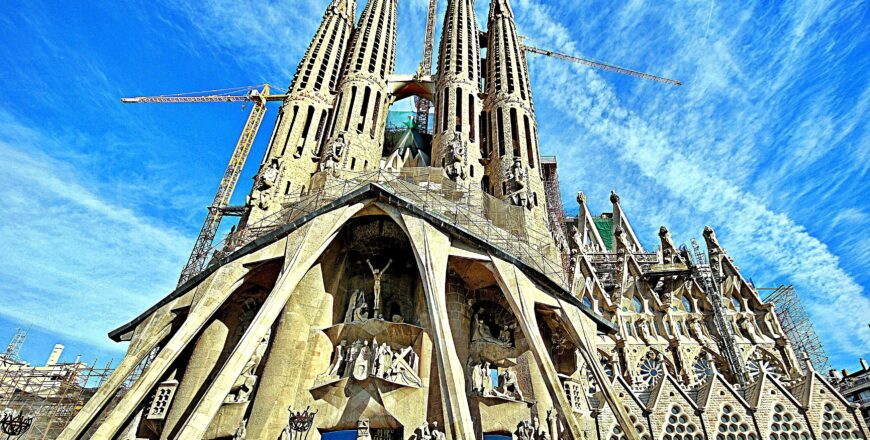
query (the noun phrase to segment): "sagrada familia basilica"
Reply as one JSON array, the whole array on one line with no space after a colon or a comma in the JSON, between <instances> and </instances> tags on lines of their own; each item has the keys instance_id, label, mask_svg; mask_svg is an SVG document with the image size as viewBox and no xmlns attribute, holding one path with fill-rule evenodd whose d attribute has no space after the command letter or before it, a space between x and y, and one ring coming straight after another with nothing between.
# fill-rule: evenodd
<instances>
[{"instance_id":1,"label":"sagrada familia basilica","mask_svg":"<svg viewBox=\"0 0 870 440\"><path fill-rule=\"evenodd\" d=\"M789 344L771 304L765 304L709 228L702 230L706 248L677 246L663 226L656 251L643 248L616 193L610 194L611 211L594 216L581 192L576 220L562 217L560 190L548 190L555 164L540 155L535 110L526 59L509 0L491 0L485 33L474 15L474 0L447 0L436 74L396 75L397 0L369 0L356 23L356 0L332 0L301 62L279 115L239 225L215 250L208 266L137 317L110 333L112 340L129 342L128 354L113 375L80 410L60 439L535 439L804 440L868 438L868 428L857 411ZM433 130L424 147L413 144L391 149L384 142L390 105L413 95L434 102ZM131 387L121 385L144 365Z\"/></svg>"}]
</instances>

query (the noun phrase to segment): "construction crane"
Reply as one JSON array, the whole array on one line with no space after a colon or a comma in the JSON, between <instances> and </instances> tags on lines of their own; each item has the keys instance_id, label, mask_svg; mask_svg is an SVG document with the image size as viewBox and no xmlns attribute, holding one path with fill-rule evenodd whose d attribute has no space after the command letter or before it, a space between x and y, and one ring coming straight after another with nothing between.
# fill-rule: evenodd
<instances>
[{"instance_id":1,"label":"construction crane","mask_svg":"<svg viewBox=\"0 0 870 440\"><path fill-rule=\"evenodd\" d=\"M208 212L188 261L182 271L178 284L180 286L207 267L214 240L224 216L231 215L242 215L245 210L228 206L267 109L266 103L272 101L282 101L286 99L286 94L271 94L271 87L267 84L255 86L168 95L144 97L122 98L121 102L128 104L145 103L175 103L252 102L253 106L241 133L212 203L208 208Z\"/></svg>"},{"instance_id":2,"label":"construction crane","mask_svg":"<svg viewBox=\"0 0 870 440\"><path fill-rule=\"evenodd\" d=\"M598 69L658 82L675 86L682 86L682 82L638 71L617 66L589 59L569 55L553 51L543 49L523 44L523 47L526 52L547 56L579 64Z\"/></svg>"},{"instance_id":3,"label":"construction crane","mask_svg":"<svg viewBox=\"0 0 870 440\"><path fill-rule=\"evenodd\" d=\"M423 76L432 75L434 45L436 17L438 0L429 0L424 46L423 58L420 65L418 75ZM419 131L422 133L428 132L429 113L431 106L430 101L420 97L416 97L416 123Z\"/></svg>"},{"instance_id":4,"label":"construction crane","mask_svg":"<svg viewBox=\"0 0 870 440\"><path fill-rule=\"evenodd\" d=\"M13 363L21 363L22 361L20 354L21 349L26 339L29 330L18 328L11 341L2 355L0 355L5 361Z\"/></svg>"},{"instance_id":5,"label":"construction crane","mask_svg":"<svg viewBox=\"0 0 870 440\"><path fill-rule=\"evenodd\" d=\"M692 238L691 242L696 260L693 269L693 277L699 281L712 306L713 312L714 324L721 339L719 341L720 348L725 357L729 367L741 386L746 384L745 367L743 359L736 348L733 328L727 320L723 306L723 299L718 282L705 256L696 240Z\"/></svg>"}]
</instances>

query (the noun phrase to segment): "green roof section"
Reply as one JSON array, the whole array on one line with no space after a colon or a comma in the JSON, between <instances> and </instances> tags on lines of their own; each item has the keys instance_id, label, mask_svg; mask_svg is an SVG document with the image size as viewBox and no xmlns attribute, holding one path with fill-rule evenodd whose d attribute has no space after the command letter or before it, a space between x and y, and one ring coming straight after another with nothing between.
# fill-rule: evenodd
<instances>
[{"instance_id":1,"label":"green roof section","mask_svg":"<svg viewBox=\"0 0 870 440\"><path fill-rule=\"evenodd\" d=\"M593 220L596 227L608 251L613 251L613 221L612 217L594 217Z\"/></svg>"}]
</instances>

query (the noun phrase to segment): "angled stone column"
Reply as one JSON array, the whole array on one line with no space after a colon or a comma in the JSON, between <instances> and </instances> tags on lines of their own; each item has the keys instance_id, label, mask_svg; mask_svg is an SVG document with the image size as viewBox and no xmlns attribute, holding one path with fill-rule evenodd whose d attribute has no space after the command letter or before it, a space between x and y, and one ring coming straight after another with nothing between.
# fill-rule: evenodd
<instances>
[{"instance_id":1,"label":"angled stone column","mask_svg":"<svg viewBox=\"0 0 870 440\"><path fill-rule=\"evenodd\" d=\"M629 419L624 407L617 395L609 379L601 366L595 353L595 344L593 340L596 330L593 323L584 324L584 318L581 311L577 308L560 300L562 320L569 325L565 326L569 336L578 348L602 393L607 403L611 408L615 418L627 439L632 440L640 440L639 434Z\"/></svg>"},{"instance_id":2,"label":"angled stone column","mask_svg":"<svg viewBox=\"0 0 870 440\"><path fill-rule=\"evenodd\" d=\"M524 334L527 338L532 352L538 364L552 399L557 406L557 410L563 415L572 438L576 440L583 439L583 428L572 415L573 409L565 395L555 367L550 358L537 324L537 319L534 312L535 305L529 296L534 294L547 295L542 292L521 272L515 266L491 255L497 281L513 311Z\"/></svg>"},{"instance_id":3,"label":"angled stone column","mask_svg":"<svg viewBox=\"0 0 870 440\"><path fill-rule=\"evenodd\" d=\"M411 240L424 288L427 305L430 313L432 337L435 347L436 359L438 363L440 391L444 413L444 426L447 438L456 439L474 439L475 435L467 398L463 365L458 357L448 319L445 288L447 272L447 264L450 251L450 238L418 217L402 214L401 217Z\"/></svg>"},{"instance_id":4,"label":"angled stone column","mask_svg":"<svg viewBox=\"0 0 870 440\"><path fill-rule=\"evenodd\" d=\"M234 290L242 284L244 274L248 271L244 266L245 260L238 260L218 270L212 276L215 280L210 287L210 296L204 300L201 307L194 309L184 322L162 349L158 355L131 388L118 403L94 434L93 439L109 439L114 437L128 419L162 378L181 352L195 337Z\"/></svg>"},{"instance_id":5,"label":"angled stone column","mask_svg":"<svg viewBox=\"0 0 870 440\"><path fill-rule=\"evenodd\" d=\"M316 218L307 224L304 233L293 239L288 240L288 244L296 243L288 252L285 261L285 269L274 288L265 301L224 365L198 402L191 416L187 418L177 438L195 440L201 439L237 379L254 353L262 339L271 328L301 280L332 241L346 221L362 209L363 205L358 204L351 206L346 206Z\"/></svg>"},{"instance_id":6,"label":"angled stone column","mask_svg":"<svg viewBox=\"0 0 870 440\"><path fill-rule=\"evenodd\" d=\"M170 312L173 304L169 304L147 318L136 330L136 335L130 345L127 353L121 362L109 378L88 401L57 439L70 440L75 439L82 435L114 396L122 384L153 349L165 338L170 334L174 314Z\"/></svg>"}]
</instances>

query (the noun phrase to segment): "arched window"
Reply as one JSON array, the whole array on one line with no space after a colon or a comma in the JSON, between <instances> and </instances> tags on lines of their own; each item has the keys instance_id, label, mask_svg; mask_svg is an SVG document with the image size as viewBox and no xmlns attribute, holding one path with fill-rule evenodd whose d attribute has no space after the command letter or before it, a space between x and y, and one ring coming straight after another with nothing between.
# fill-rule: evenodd
<instances>
[{"instance_id":1,"label":"arched window","mask_svg":"<svg viewBox=\"0 0 870 440\"><path fill-rule=\"evenodd\" d=\"M584 295L582 299L582 304L590 309L593 308L593 304L591 300L588 296Z\"/></svg>"},{"instance_id":2,"label":"arched window","mask_svg":"<svg viewBox=\"0 0 870 440\"><path fill-rule=\"evenodd\" d=\"M743 311L743 307L741 302L739 298L735 295L732 295L731 299L734 307L736 311Z\"/></svg>"},{"instance_id":3,"label":"arched window","mask_svg":"<svg viewBox=\"0 0 870 440\"><path fill-rule=\"evenodd\" d=\"M797 418L781 404L775 404L773 413L771 418L770 431L770 440L788 440L792 439L803 440L809 440L810 436Z\"/></svg>"},{"instance_id":4,"label":"arched window","mask_svg":"<svg viewBox=\"0 0 870 440\"><path fill-rule=\"evenodd\" d=\"M703 440L704 436L700 430L694 422L690 420L688 414L678 405L674 405L671 410L666 423L662 439L669 440Z\"/></svg>"},{"instance_id":5,"label":"arched window","mask_svg":"<svg viewBox=\"0 0 870 440\"><path fill-rule=\"evenodd\" d=\"M837 411L832 403L826 402L824 405L824 411L821 424L821 437L823 440L838 439L858 439L862 438L859 428L840 411Z\"/></svg>"},{"instance_id":6,"label":"arched window","mask_svg":"<svg viewBox=\"0 0 870 440\"><path fill-rule=\"evenodd\" d=\"M638 313L642 313L643 311L643 303L641 299L637 296L632 297L632 305L633 311L637 312Z\"/></svg>"},{"instance_id":7,"label":"arched window","mask_svg":"<svg viewBox=\"0 0 870 440\"><path fill-rule=\"evenodd\" d=\"M743 420L743 416L730 405L726 404L722 408L716 435L716 440L757 440L757 434L752 432L749 423Z\"/></svg>"},{"instance_id":8,"label":"arched window","mask_svg":"<svg viewBox=\"0 0 870 440\"><path fill-rule=\"evenodd\" d=\"M694 312L694 311L691 300L686 296L684 295L682 298L682 304L685 311L690 313Z\"/></svg>"}]
</instances>

